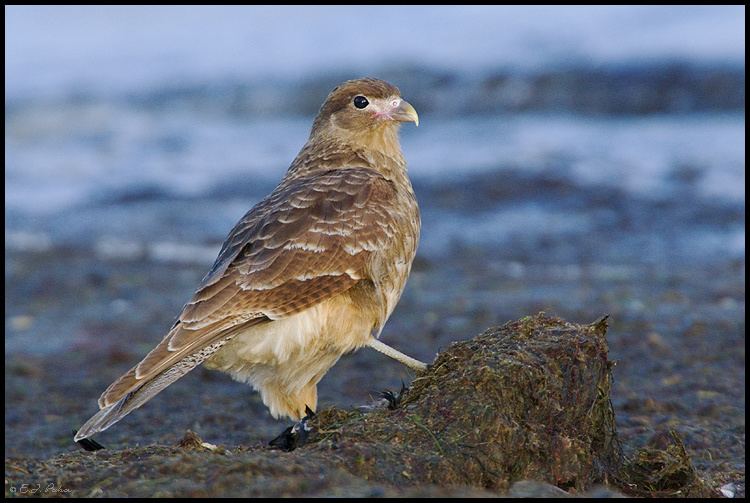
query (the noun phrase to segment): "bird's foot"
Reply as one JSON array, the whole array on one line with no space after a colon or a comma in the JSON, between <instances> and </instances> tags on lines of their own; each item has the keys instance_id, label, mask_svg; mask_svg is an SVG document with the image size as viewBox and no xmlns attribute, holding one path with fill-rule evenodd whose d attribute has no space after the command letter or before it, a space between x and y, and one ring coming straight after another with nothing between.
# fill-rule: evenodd
<instances>
[{"instance_id":1,"label":"bird's foot","mask_svg":"<svg viewBox=\"0 0 750 503\"><path fill-rule=\"evenodd\" d=\"M287 428L280 435L269 442L270 447L279 449L286 452L290 452L297 448L305 444L312 429L307 423L308 420L313 418L316 414L306 405L306 416L293 425Z\"/></svg>"},{"instance_id":2,"label":"bird's foot","mask_svg":"<svg viewBox=\"0 0 750 503\"><path fill-rule=\"evenodd\" d=\"M395 410L399 407L400 403L405 391L408 389L402 380L402 385L400 390L397 394L389 390L386 390L379 393L380 397L384 399L388 402L388 406L387 406L389 410Z\"/></svg>"},{"instance_id":3,"label":"bird's foot","mask_svg":"<svg viewBox=\"0 0 750 503\"><path fill-rule=\"evenodd\" d=\"M85 438L76 442L80 447L89 452L104 449L106 448L94 440L89 438ZM74 436L77 432L77 430L73 430Z\"/></svg>"}]
</instances>

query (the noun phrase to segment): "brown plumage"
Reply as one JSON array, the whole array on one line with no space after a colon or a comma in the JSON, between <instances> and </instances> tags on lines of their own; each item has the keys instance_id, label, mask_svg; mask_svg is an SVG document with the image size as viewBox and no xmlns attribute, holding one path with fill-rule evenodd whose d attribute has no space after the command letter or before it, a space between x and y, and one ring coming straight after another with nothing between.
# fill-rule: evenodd
<instances>
[{"instance_id":1,"label":"brown plumage","mask_svg":"<svg viewBox=\"0 0 750 503\"><path fill-rule=\"evenodd\" d=\"M309 138L275 190L243 216L231 231L213 265L167 335L143 360L107 388L98 401L101 410L76 433L77 441L104 430L200 364L223 371L259 390L274 417L287 416L297 420L304 415L306 405L314 410L317 404L317 383L342 354L369 345L417 369L424 365L376 341L404 288L418 242L420 223L418 208L398 140L398 125L406 121L418 122L417 114L392 84L369 78L344 82L329 94L314 122Z\"/></svg>"}]
</instances>

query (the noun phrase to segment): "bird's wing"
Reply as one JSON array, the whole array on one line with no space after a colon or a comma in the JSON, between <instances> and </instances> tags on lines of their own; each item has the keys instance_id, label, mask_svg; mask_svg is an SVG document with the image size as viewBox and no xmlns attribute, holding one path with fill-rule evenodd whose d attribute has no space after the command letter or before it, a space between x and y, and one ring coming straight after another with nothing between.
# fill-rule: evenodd
<instances>
[{"instance_id":1,"label":"bird's wing","mask_svg":"<svg viewBox=\"0 0 750 503\"><path fill-rule=\"evenodd\" d=\"M285 317L313 306L350 288L360 279L367 278L369 258L374 251L389 247L396 234L398 216L393 207L395 192L393 184L374 171L364 168L334 170L293 179L281 184L273 193L247 213L231 232L213 266L169 333L142 361L110 386L99 399L100 408L111 406L188 357L192 358L230 336L239 326L264 322Z\"/></svg>"}]
</instances>

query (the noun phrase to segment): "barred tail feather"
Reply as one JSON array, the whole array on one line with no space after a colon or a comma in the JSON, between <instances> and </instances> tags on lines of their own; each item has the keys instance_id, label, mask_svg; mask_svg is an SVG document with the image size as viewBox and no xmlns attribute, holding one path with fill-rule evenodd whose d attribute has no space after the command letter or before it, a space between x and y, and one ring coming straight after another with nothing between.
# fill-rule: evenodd
<instances>
[{"instance_id":1,"label":"barred tail feather","mask_svg":"<svg viewBox=\"0 0 750 503\"><path fill-rule=\"evenodd\" d=\"M115 403L103 408L87 421L77 432L74 437L75 442L90 437L99 432L104 431L134 410L140 407L163 390L198 366L234 336L233 334L205 348L198 352L183 359L148 381L136 389L128 393Z\"/></svg>"}]
</instances>

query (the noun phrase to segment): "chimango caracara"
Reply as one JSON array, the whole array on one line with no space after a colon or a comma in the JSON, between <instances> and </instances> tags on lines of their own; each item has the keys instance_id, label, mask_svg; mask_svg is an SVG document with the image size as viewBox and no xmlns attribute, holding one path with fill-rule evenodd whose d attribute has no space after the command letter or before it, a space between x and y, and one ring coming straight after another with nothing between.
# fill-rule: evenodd
<instances>
[{"instance_id":1,"label":"chimango caracara","mask_svg":"<svg viewBox=\"0 0 750 503\"><path fill-rule=\"evenodd\" d=\"M401 122L419 122L415 109L401 97L398 88L381 80L367 78L344 82L329 94L313 123L311 135L274 191L244 215L230 232L214 264L163 340L139 363L109 386L98 400L100 410L76 432L76 442L105 430L200 364L230 374L234 379L253 385L274 417L302 418L317 406L317 383L342 355L367 345L417 369L425 365L385 345L377 339L403 291L417 247L421 220L397 134Z\"/></svg>"}]
</instances>

